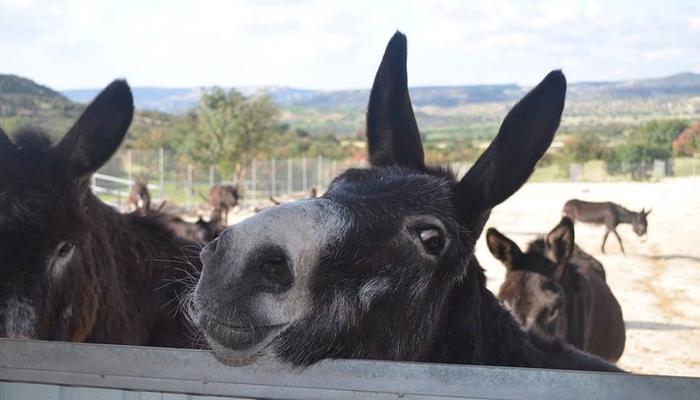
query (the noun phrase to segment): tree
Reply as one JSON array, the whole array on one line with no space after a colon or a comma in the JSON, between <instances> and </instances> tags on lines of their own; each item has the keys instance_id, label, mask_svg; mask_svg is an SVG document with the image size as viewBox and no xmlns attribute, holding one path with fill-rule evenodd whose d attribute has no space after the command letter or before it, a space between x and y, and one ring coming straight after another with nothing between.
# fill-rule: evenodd
<instances>
[{"instance_id":1,"label":"tree","mask_svg":"<svg viewBox=\"0 0 700 400\"><path fill-rule=\"evenodd\" d=\"M672 119L649 121L631 132L627 143L615 147L609 150L606 155L606 166L609 173L631 173L634 179L645 179L647 174L644 167L646 165L650 166L654 159L669 159L672 154L672 143L688 125L686 121Z\"/></svg>"},{"instance_id":2,"label":"tree","mask_svg":"<svg viewBox=\"0 0 700 400\"><path fill-rule=\"evenodd\" d=\"M605 147L602 141L596 135L588 133L582 133L584 134L573 135L565 139L562 148L562 155L567 164L571 162L581 163L590 160L601 159L604 153Z\"/></svg>"},{"instance_id":3,"label":"tree","mask_svg":"<svg viewBox=\"0 0 700 400\"><path fill-rule=\"evenodd\" d=\"M654 120L646 123L632 133L631 140L632 143L646 147L649 153L653 153L659 158L667 158L671 156L672 148L672 143L685 128L689 127L686 121L672 119L670 120Z\"/></svg>"},{"instance_id":4,"label":"tree","mask_svg":"<svg viewBox=\"0 0 700 400\"><path fill-rule=\"evenodd\" d=\"M218 87L203 94L197 109L187 115L179 126L179 135L178 148L190 160L202 166L215 164L223 176L235 175L235 180L240 181L251 161L268 147L278 132L278 111L269 96L256 96L246 97L234 89L226 92Z\"/></svg>"},{"instance_id":5,"label":"tree","mask_svg":"<svg viewBox=\"0 0 700 400\"><path fill-rule=\"evenodd\" d=\"M700 121L696 121L685 129L673 142L672 145L674 155L679 156L692 156L696 153L700 152Z\"/></svg>"}]
</instances>

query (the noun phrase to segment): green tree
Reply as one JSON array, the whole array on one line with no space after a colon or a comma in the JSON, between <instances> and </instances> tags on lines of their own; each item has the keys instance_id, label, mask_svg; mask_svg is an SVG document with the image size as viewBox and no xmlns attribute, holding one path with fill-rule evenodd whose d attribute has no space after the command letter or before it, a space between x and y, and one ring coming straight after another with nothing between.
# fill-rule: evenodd
<instances>
[{"instance_id":1,"label":"green tree","mask_svg":"<svg viewBox=\"0 0 700 400\"><path fill-rule=\"evenodd\" d=\"M687 121L672 119L669 120L654 120L646 123L632 133L630 140L633 144L645 147L648 149L645 153L652 154L658 158L667 158L671 156L672 150L672 143L688 125Z\"/></svg>"},{"instance_id":2,"label":"green tree","mask_svg":"<svg viewBox=\"0 0 700 400\"><path fill-rule=\"evenodd\" d=\"M627 143L615 147L609 150L606 155L606 166L609 173L631 173L634 179L645 179L647 174L643 166L648 165L655 159L669 159L672 154L672 143L688 125L687 121L672 119L667 120L656 120L650 121L631 131Z\"/></svg>"},{"instance_id":3,"label":"green tree","mask_svg":"<svg viewBox=\"0 0 700 400\"><path fill-rule=\"evenodd\" d=\"M187 115L178 127L178 149L190 160L202 166L216 165L223 177L234 173L236 181L240 180L253 159L269 148L278 132L278 110L269 96L256 96L246 97L234 89L226 92L218 87L208 92L204 93L196 110Z\"/></svg>"},{"instance_id":4,"label":"green tree","mask_svg":"<svg viewBox=\"0 0 700 400\"><path fill-rule=\"evenodd\" d=\"M581 163L587 161L597 159L601 159L605 150L605 146L599 137L596 135L588 133L582 133L584 134L573 135L565 139L562 148L562 155L567 164L571 162Z\"/></svg>"},{"instance_id":5,"label":"green tree","mask_svg":"<svg viewBox=\"0 0 700 400\"><path fill-rule=\"evenodd\" d=\"M700 152L700 121L696 121L688 127L676 138L672 144L674 155L679 156L691 156L696 153Z\"/></svg>"}]
</instances>

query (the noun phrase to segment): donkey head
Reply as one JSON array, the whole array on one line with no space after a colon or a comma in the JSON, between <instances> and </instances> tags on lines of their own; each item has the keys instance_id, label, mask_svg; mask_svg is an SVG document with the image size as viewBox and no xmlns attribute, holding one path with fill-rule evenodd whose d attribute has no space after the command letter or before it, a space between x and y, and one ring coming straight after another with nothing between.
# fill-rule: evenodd
<instances>
[{"instance_id":1,"label":"donkey head","mask_svg":"<svg viewBox=\"0 0 700 400\"><path fill-rule=\"evenodd\" d=\"M89 268L85 253L80 250L89 245L92 226L86 215L90 195L90 175L108 160L120 144L131 121L133 110L131 91L125 81L115 81L99 94L61 141L54 145L39 131L23 131L15 135L14 142L0 129L0 242L0 336L52 339L80 340L95 317L96 304L90 304L101 289L95 284L96 272Z\"/></svg>"},{"instance_id":2,"label":"donkey head","mask_svg":"<svg viewBox=\"0 0 700 400\"><path fill-rule=\"evenodd\" d=\"M561 281L565 268L574 250L574 233L573 222L565 216L558 225L543 238L533 241L525 254L521 251L517 244L492 227L487 232L487 245L492 254L504 264L507 270L505 279L500 289L498 296L522 326L545 337L554 337L565 341L567 330L566 297Z\"/></svg>"},{"instance_id":3,"label":"donkey head","mask_svg":"<svg viewBox=\"0 0 700 400\"><path fill-rule=\"evenodd\" d=\"M524 183L551 142L563 111L566 83L562 72L552 72L512 109L504 121L496 139L460 182L450 172L425 166L420 134L415 120L407 86L405 35L397 33L389 43L371 90L367 116L367 135L371 169L350 169L335 179L322 197L286 203L268 209L228 229L201 251L204 268L193 297L200 324L215 353L223 362L240 363L267 353L295 365L306 365L324 358L367 358L414 361L424 357L436 335L438 323L451 287L468 278L477 282L482 271L471 262L476 241L492 208L506 199Z\"/></svg>"},{"instance_id":4,"label":"donkey head","mask_svg":"<svg viewBox=\"0 0 700 400\"><path fill-rule=\"evenodd\" d=\"M639 236L643 236L647 234L647 226L648 228L647 216L651 213L652 209L647 211L643 208L639 213L634 213L632 223L634 232Z\"/></svg>"}]
</instances>

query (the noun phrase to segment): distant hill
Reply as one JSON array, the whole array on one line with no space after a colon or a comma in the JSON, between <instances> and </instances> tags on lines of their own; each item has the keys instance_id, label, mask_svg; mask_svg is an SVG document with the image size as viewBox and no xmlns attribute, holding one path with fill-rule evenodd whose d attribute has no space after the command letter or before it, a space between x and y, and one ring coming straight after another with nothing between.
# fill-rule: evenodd
<instances>
[{"instance_id":1,"label":"distant hill","mask_svg":"<svg viewBox=\"0 0 700 400\"><path fill-rule=\"evenodd\" d=\"M0 74L0 122L5 130L11 131L19 127L27 125L44 126L50 125L55 126L59 129L68 129L72 119L76 116L81 106L74 103L63 95L45 86L36 83L28 79L14 75Z\"/></svg>"},{"instance_id":2,"label":"distant hill","mask_svg":"<svg viewBox=\"0 0 700 400\"><path fill-rule=\"evenodd\" d=\"M610 82L589 82L575 83L570 85L568 93L571 97L578 98L592 95L620 99L635 97L676 96L680 95L689 96L696 96L700 95L700 74L696 74L691 72L686 72L660 78Z\"/></svg>"},{"instance_id":3,"label":"distant hill","mask_svg":"<svg viewBox=\"0 0 700 400\"><path fill-rule=\"evenodd\" d=\"M570 83L567 96L571 100L590 100L594 98L618 99L643 98L662 96L700 96L700 74L685 72L662 78L623 81ZM513 84L488 85L415 87L410 89L414 107L438 107L447 108L480 103L513 102L519 99L528 88ZM330 91L292 88L280 86L238 88L245 94L267 92L280 106L310 108L324 110L365 108L368 99L369 89ZM133 87L137 109L154 110L165 112L182 112L195 107L204 88L169 88ZM97 94L100 89L64 90L64 95L76 102L87 102Z\"/></svg>"},{"instance_id":4,"label":"distant hill","mask_svg":"<svg viewBox=\"0 0 700 400\"><path fill-rule=\"evenodd\" d=\"M7 95L11 94L16 95L28 95L52 98L59 100L68 100L65 96L45 86L38 84L31 80L23 77L9 74L0 74L0 95Z\"/></svg>"},{"instance_id":5,"label":"distant hill","mask_svg":"<svg viewBox=\"0 0 700 400\"><path fill-rule=\"evenodd\" d=\"M625 128L652 119L677 118L699 120L700 116L700 74L687 72L661 78L611 82L585 82L569 84L561 133L587 131L605 135L620 135ZM513 84L489 85L416 87L410 89L416 116L423 133L430 139L441 140L456 136L463 138L489 138L493 136L506 112L529 88ZM368 89L329 91L292 88L281 86L239 88L244 94L267 93L280 105L282 122L311 133L353 134L364 126L365 111L369 93ZM9 131L25 125L38 125L55 134L62 134L68 129L84 106L98 93L99 89L71 90L60 93L25 78L12 75L0 75L0 126ZM196 106L204 88L175 88L133 87L137 113L131 131L142 132L159 131L166 143L173 113L182 113Z\"/></svg>"},{"instance_id":6,"label":"distant hill","mask_svg":"<svg viewBox=\"0 0 700 400\"><path fill-rule=\"evenodd\" d=\"M43 128L50 136L58 137L66 132L73 124L89 101L97 94L97 90L87 91L82 95L85 101L75 102L64 95L50 88L37 83L29 79L14 75L0 74L0 126L8 133L27 126ZM132 126L132 131L146 130L155 127L159 127L169 124L171 117L163 113L137 111Z\"/></svg>"},{"instance_id":7,"label":"distant hill","mask_svg":"<svg viewBox=\"0 0 700 400\"><path fill-rule=\"evenodd\" d=\"M180 113L196 107L203 92L209 88L202 87L189 88L132 87L136 109L175 113ZM270 86L268 87L249 87L237 88L246 95L262 92L269 93L278 104L292 104L303 101L316 95L320 91ZM74 102L87 103L93 99L101 89L79 89L75 90L66 90L61 93Z\"/></svg>"},{"instance_id":8,"label":"distant hill","mask_svg":"<svg viewBox=\"0 0 700 400\"><path fill-rule=\"evenodd\" d=\"M137 109L167 112L180 112L195 107L201 96L202 89L198 88L169 88L147 87L132 87L135 101L135 105ZM75 102L84 103L89 103L99 92L102 88L97 89L89 89L67 90L62 92L66 97Z\"/></svg>"}]
</instances>

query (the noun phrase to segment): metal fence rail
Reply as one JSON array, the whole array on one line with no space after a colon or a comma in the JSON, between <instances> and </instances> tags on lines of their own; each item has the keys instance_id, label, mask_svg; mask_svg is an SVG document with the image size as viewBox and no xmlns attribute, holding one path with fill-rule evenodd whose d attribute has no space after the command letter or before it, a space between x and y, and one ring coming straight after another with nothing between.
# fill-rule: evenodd
<instances>
[{"instance_id":1,"label":"metal fence rail","mask_svg":"<svg viewBox=\"0 0 700 400\"><path fill-rule=\"evenodd\" d=\"M172 394L195 396L223 396L243 398L311 399L455 399L460 398L483 399L668 399L700 399L700 379L694 378L512 368L350 360L322 362L303 371L293 370L268 361L238 368L227 367L220 364L206 351L0 339L0 380L4 386L0 393L9 399L14 389L26 383L49 385L63 390L66 399L66 389L99 388L114 391L167 393L162 398L183 398Z\"/></svg>"}]
</instances>

